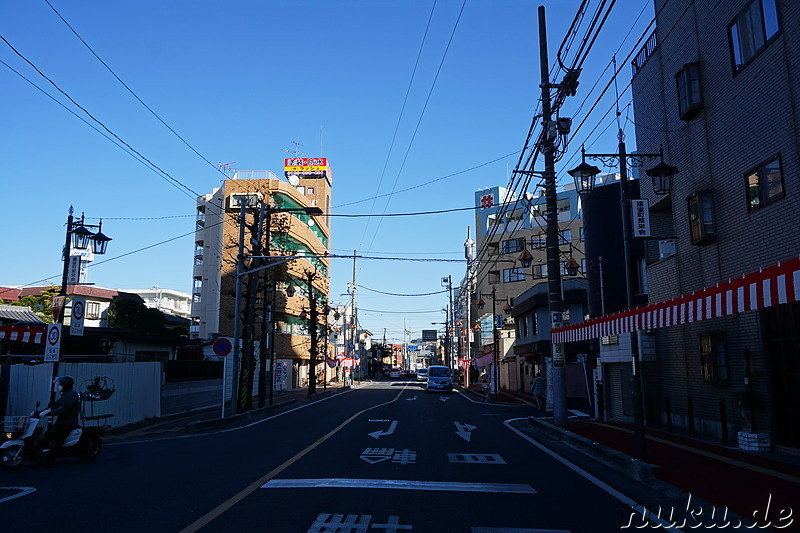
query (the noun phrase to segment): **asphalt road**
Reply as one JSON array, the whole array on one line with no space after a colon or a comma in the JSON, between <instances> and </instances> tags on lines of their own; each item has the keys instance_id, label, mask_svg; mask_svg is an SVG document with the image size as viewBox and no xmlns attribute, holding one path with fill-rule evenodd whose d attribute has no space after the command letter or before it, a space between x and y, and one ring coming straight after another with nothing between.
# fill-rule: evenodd
<instances>
[{"instance_id":1,"label":"asphalt road","mask_svg":"<svg viewBox=\"0 0 800 533\"><path fill-rule=\"evenodd\" d=\"M206 532L256 531L275 532L395 532L534 533L619 531L625 505L620 499L551 457L509 427L508 420L529 415L529 407L478 404L461 394L427 394L413 381L377 383L295 409L240 429L136 443L117 443L107 446L98 461L61 460L54 466L27 465L18 471L0 471L0 513L4 531L84 531L96 528L111 532L201 531Z\"/></svg>"}]
</instances>

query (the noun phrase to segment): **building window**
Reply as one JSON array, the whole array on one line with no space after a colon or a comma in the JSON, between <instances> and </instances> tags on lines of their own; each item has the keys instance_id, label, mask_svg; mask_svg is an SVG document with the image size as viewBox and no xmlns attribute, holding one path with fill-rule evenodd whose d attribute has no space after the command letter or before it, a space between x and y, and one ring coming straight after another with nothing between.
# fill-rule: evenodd
<instances>
[{"instance_id":1,"label":"building window","mask_svg":"<svg viewBox=\"0 0 800 533\"><path fill-rule=\"evenodd\" d=\"M513 253L520 252L524 249L525 245L525 240L526 239L522 238L509 239L511 240L502 241L502 253Z\"/></svg>"},{"instance_id":2,"label":"building window","mask_svg":"<svg viewBox=\"0 0 800 533\"><path fill-rule=\"evenodd\" d=\"M729 382L728 359L724 335L713 334L711 335L700 335L701 370L703 382L710 384L726 384Z\"/></svg>"},{"instance_id":3,"label":"building window","mask_svg":"<svg viewBox=\"0 0 800 533\"><path fill-rule=\"evenodd\" d=\"M546 234L532 235L531 241L532 249L544 249L546 246Z\"/></svg>"},{"instance_id":4,"label":"building window","mask_svg":"<svg viewBox=\"0 0 800 533\"><path fill-rule=\"evenodd\" d=\"M658 240L659 261L671 257L677 254L674 240L670 239L665 240Z\"/></svg>"},{"instance_id":5,"label":"building window","mask_svg":"<svg viewBox=\"0 0 800 533\"><path fill-rule=\"evenodd\" d=\"M680 119L687 121L694 117L703 106L703 102L700 75L700 63L690 63L685 65L675 76L677 89L679 113Z\"/></svg>"},{"instance_id":6,"label":"building window","mask_svg":"<svg viewBox=\"0 0 800 533\"><path fill-rule=\"evenodd\" d=\"M194 264L197 265L203 264L204 250L204 241L197 241L195 244Z\"/></svg>"},{"instance_id":7,"label":"building window","mask_svg":"<svg viewBox=\"0 0 800 533\"><path fill-rule=\"evenodd\" d=\"M610 335L612 336L607 336L601 337L601 344L606 346L611 345L615 345L619 344L619 342L618 335Z\"/></svg>"},{"instance_id":8,"label":"building window","mask_svg":"<svg viewBox=\"0 0 800 533\"><path fill-rule=\"evenodd\" d=\"M100 319L100 306L99 302L86 302L86 319Z\"/></svg>"},{"instance_id":9,"label":"building window","mask_svg":"<svg viewBox=\"0 0 800 533\"><path fill-rule=\"evenodd\" d=\"M579 229L579 241L584 243L585 239L584 227L582 227L582 225Z\"/></svg>"},{"instance_id":10,"label":"building window","mask_svg":"<svg viewBox=\"0 0 800 533\"><path fill-rule=\"evenodd\" d=\"M507 269L503 269L503 282L506 283L517 281L524 281L525 277L525 269L520 267L515 268Z\"/></svg>"},{"instance_id":11,"label":"building window","mask_svg":"<svg viewBox=\"0 0 800 533\"><path fill-rule=\"evenodd\" d=\"M784 192L780 158L781 157L777 156L772 159L763 163L746 174L745 181L748 203L748 210L753 211L763 207L772 202L784 197Z\"/></svg>"},{"instance_id":12,"label":"building window","mask_svg":"<svg viewBox=\"0 0 800 533\"><path fill-rule=\"evenodd\" d=\"M693 195L688 198L688 203L690 230L691 244L700 244L712 241L716 238L714 219L712 195L710 191L701 191Z\"/></svg>"},{"instance_id":13,"label":"building window","mask_svg":"<svg viewBox=\"0 0 800 533\"><path fill-rule=\"evenodd\" d=\"M542 279L547 277L547 264L541 265L534 265L532 268L532 277L535 279Z\"/></svg>"},{"instance_id":14,"label":"building window","mask_svg":"<svg viewBox=\"0 0 800 533\"><path fill-rule=\"evenodd\" d=\"M559 232L559 243L562 244L571 244L572 240L572 231L570 230L564 230Z\"/></svg>"},{"instance_id":15,"label":"building window","mask_svg":"<svg viewBox=\"0 0 800 533\"><path fill-rule=\"evenodd\" d=\"M584 276L589 273L588 272L588 261L586 258L582 258L581 261L581 267L580 265L581 272Z\"/></svg>"},{"instance_id":16,"label":"building window","mask_svg":"<svg viewBox=\"0 0 800 533\"><path fill-rule=\"evenodd\" d=\"M310 195L314 195L315 193L315 189L312 187L308 187L307 190L307 194Z\"/></svg>"},{"instance_id":17,"label":"building window","mask_svg":"<svg viewBox=\"0 0 800 533\"><path fill-rule=\"evenodd\" d=\"M729 26L729 35L734 74L739 72L770 43L779 31L777 11L775 0L753 0L735 19Z\"/></svg>"},{"instance_id":18,"label":"building window","mask_svg":"<svg viewBox=\"0 0 800 533\"><path fill-rule=\"evenodd\" d=\"M528 316L525 316L521 317L521 338L527 338L529 334L529 328L528 326L529 322L529 318Z\"/></svg>"},{"instance_id":19,"label":"building window","mask_svg":"<svg viewBox=\"0 0 800 533\"><path fill-rule=\"evenodd\" d=\"M488 274L488 283L491 284L499 284L500 282L500 276L499 271L490 271Z\"/></svg>"}]
</instances>

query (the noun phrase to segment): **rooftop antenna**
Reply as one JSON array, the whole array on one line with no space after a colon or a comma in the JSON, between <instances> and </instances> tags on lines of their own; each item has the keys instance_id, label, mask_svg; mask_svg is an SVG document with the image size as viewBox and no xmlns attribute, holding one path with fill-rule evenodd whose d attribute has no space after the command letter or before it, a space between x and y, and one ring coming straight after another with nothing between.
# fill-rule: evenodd
<instances>
[{"instance_id":1,"label":"rooftop antenna","mask_svg":"<svg viewBox=\"0 0 800 533\"><path fill-rule=\"evenodd\" d=\"M289 141L295 145L294 150L287 149L283 149L280 151L291 153L295 155L295 156L302 155L308 155L310 154L298 151L298 147L303 145L303 144L293 140Z\"/></svg>"},{"instance_id":2,"label":"rooftop antenna","mask_svg":"<svg viewBox=\"0 0 800 533\"><path fill-rule=\"evenodd\" d=\"M232 167L233 164L236 164L235 160L234 162L220 163L217 166L223 173L226 177L226 178L230 178L235 170Z\"/></svg>"}]
</instances>

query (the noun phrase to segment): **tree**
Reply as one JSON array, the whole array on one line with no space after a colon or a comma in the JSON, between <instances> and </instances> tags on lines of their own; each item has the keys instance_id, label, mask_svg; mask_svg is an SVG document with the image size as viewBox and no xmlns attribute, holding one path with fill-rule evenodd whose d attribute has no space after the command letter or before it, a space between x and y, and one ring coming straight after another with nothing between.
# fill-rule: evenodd
<instances>
[{"instance_id":1,"label":"tree","mask_svg":"<svg viewBox=\"0 0 800 533\"><path fill-rule=\"evenodd\" d=\"M45 289L38 295L30 295L21 297L17 302L8 302L7 305L22 306L31 308L45 323L53 323L54 319L51 304L51 298L59 295L59 287L52 286ZM0 303L3 303L1 299Z\"/></svg>"},{"instance_id":2,"label":"tree","mask_svg":"<svg viewBox=\"0 0 800 533\"><path fill-rule=\"evenodd\" d=\"M163 313L156 309L146 307L141 299L137 299L120 297L116 297L112 301L108 310L108 318L109 326L119 328L125 328L140 332L161 334L165 332L166 320Z\"/></svg>"}]
</instances>

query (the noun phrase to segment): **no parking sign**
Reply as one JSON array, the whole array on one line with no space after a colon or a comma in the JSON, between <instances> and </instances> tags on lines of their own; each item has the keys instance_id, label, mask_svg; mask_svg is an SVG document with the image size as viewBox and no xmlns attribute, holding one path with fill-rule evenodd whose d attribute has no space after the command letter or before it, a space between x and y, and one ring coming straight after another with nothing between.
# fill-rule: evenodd
<instances>
[{"instance_id":1,"label":"no parking sign","mask_svg":"<svg viewBox=\"0 0 800 533\"><path fill-rule=\"evenodd\" d=\"M218 356L227 356L231 352L232 348L232 343L228 338L224 337L220 337L213 343L212 348L213 352Z\"/></svg>"}]
</instances>

